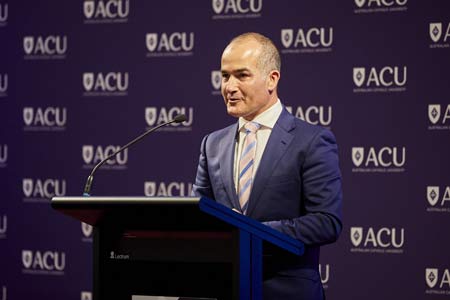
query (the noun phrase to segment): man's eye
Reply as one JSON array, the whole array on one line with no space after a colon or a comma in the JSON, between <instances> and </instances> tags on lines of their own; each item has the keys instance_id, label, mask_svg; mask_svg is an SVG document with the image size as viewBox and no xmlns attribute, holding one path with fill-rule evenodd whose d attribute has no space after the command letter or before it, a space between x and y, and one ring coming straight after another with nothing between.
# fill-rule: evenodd
<instances>
[{"instance_id":1,"label":"man's eye","mask_svg":"<svg viewBox=\"0 0 450 300\"><path fill-rule=\"evenodd\" d=\"M222 79L228 79L229 77L229 75L227 74L222 74Z\"/></svg>"},{"instance_id":2,"label":"man's eye","mask_svg":"<svg viewBox=\"0 0 450 300\"><path fill-rule=\"evenodd\" d=\"M239 74L240 79L241 78L244 78L249 76L250 75L246 73L243 73Z\"/></svg>"}]
</instances>

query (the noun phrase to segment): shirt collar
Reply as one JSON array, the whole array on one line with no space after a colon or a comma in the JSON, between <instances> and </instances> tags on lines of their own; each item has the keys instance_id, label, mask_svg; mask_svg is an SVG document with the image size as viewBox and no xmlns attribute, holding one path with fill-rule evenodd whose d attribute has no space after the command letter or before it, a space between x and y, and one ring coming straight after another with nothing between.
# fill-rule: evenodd
<instances>
[{"instance_id":1,"label":"shirt collar","mask_svg":"<svg viewBox=\"0 0 450 300\"><path fill-rule=\"evenodd\" d=\"M273 128L281 113L283 108L280 99L278 99L276 103L260 114L255 117L252 121L255 122L259 123L262 127L270 128L271 129ZM248 121L246 120L242 117L240 117L238 122L239 130L240 131Z\"/></svg>"}]
</instances>

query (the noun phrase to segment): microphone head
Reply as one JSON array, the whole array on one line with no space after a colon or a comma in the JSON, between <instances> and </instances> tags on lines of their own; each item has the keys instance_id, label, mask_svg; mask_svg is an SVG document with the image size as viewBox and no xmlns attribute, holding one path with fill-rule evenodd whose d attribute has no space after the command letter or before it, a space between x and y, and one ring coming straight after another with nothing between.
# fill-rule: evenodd
<instances>
[{"instance_id":1,"label":"microphone head","mask_svg":"<svg viewBox=\"0 0 450 300\"><path fill-rule=\"evenodd\" d=\"M175 123L179 123L183 122L187 120L187 118L185 114L178 114L180 115L175 116L173 120Z\"/></svg>"}]
</instances>

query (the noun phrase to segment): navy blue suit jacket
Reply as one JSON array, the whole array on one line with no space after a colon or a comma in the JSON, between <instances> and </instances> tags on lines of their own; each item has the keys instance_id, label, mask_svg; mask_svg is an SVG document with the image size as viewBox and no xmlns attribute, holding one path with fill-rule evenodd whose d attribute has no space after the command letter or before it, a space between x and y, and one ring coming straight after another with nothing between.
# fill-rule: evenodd
<instances>
[{"instance_id":1,"label":"navy blue suit jacket","mask_svg":"<svg viewBox=\"0 0 450 300\"><path fill-rule=\"evenodd\" d=\"M319 246L336 241L342 229L341 214L342 197L341 178L338 161L338 151L334 136L330 131L321 127L312 125L297 119L284 108L272 131L254 179L247 215L305 243L305 254L299 257L275 250L265 250L263 295L265 300L322 299L323 293L318 269L319 257ZM240 209L233 178L234 153L238 127L237 123L207 135L202 141L200 158L194 188L194 194L214 199L227 207Z\"/></svg>"}]
</instances>

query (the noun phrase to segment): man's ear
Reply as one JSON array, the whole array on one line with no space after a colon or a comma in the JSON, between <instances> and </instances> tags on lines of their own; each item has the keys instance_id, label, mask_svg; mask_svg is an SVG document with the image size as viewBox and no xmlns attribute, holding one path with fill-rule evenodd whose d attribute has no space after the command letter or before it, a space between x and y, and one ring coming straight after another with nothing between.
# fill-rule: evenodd
<instances>
[{"instance_id":1,"label":"man's ear","mask_svg":"<svg viewBox=\"0 0 450 300\"><path fill-rule=\"evenodd\" d=\"M271 94L277 88L278 82L280 78L280 72L276 70L273 70L269 72L268 79L268 90Z\"/></svg>"}]
</instances>

